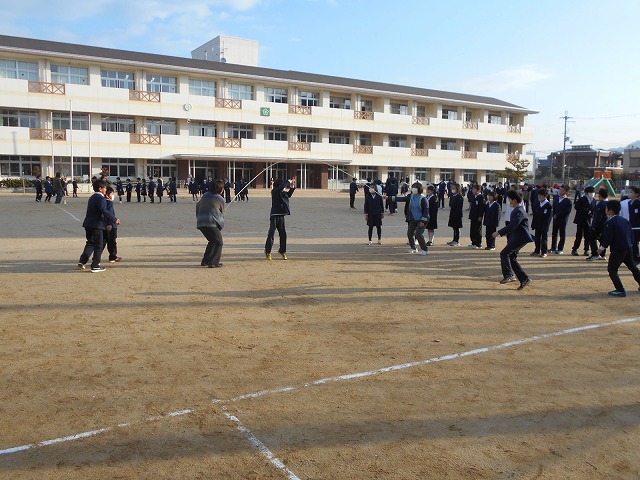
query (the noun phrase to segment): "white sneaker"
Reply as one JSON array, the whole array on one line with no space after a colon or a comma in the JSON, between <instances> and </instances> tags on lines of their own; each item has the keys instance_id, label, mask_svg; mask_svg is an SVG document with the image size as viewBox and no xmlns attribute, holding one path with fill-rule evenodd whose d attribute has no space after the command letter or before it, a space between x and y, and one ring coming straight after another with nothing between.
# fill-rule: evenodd
<instances>
[{"instance_id":1,"label":"white sneaker","mask_svg":"<svg viewBox=\"0 0 640 480\"><path fill-rule=\"evenodd\" d=\"M424 250L422 250L421 252L420 250L420 255L424 256L428 254L428 251Z\"/></svg>"},{"instance_id":2,"label":"white sneaker","mask_svg":"<svg viewBox=\"0 0 640 480\"><path fill-rule=\"evenodd\" d=\"M382 245L382 241L380 238L378 241L379 246L380 245Z\"/></svg>"},{"instance_id":3,"label":"white sneaker","mask_svg":"<svg viewBox=\"0 0 640 480\"><path fill-rule=\"evenodd\" d=\"M447 244L450 246L459 246L459 242L452 242L454 241L450 242Z\"/></svg>"},{"instance_id":4,"label":"white sneaker","mask_svg":"<svg viewBox=\"0 0 640 480\"><path fill-rule=\"evenodd\" d=\"M482 248L476 245L472 245L471 248L477 250L477 249L481 249Z\"/></svg>"},{"instance_id":5,"label":"white sneaker","mask_svg":"<svg viewBox=\"0 0 640 480\"><path fill-rule=\"evenodd\" d=\"M372 241L370 239L368 242L368 245L372 245Z\"/></svg>"},{"instance_id":6,"label":"white sneaker","mask_svg":"<svg viewBox=\"0 0 640 480\"><path fill-rule=\"evenodd\" d=\"M420 252L416 249L411 249L407 252L410 254L413 254L418 253Z\"/></svg>"}]
</instances>

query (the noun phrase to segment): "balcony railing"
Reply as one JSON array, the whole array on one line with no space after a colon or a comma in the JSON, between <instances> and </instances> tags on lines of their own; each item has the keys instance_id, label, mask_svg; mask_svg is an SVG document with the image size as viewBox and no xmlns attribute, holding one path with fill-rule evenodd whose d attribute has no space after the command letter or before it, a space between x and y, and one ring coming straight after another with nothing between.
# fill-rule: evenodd
<instances>
[{"instance_id":1,"label":"balcony railing","mask_svg":"<svg viewBox=\"0 0 640 480\"><path fill-rule=\"evenodd\" d=\"M52 129L30 128L30 139L35 140L47 140L62 141L66 141L66 129Z\"/></svg>"},{"instance_id":2,"label":"balcony railing","mask_svg":"<svg viewBox=\"0 0 640 480\"><path fill-rule=\"evenodd\" d=\"M294 114L311 115L312 113L312 107L308 106L296 105L289 105L289 113Z\"/></svg>"},{"instance_id":3,"label":"balcony railing","mask_svg":"<svg viewBox=\"0 0 640 480\"><path fill-rule=\"evenodd\" d=\"M429 125L429 117L415 116L413 116L412 119L412 123L414 124L425 125Z\"/></svg>"},{"instance_id":4,"label":"balcony railing","mask_svg":"<svg viewBox=\"0 0 640 480\"><path fill-rule=\"evenodd\" d=\"M146 134L130 133L130 144L156 145L161 145L161 136L157 134Z\"/></svg>"},{"instance_id":5,"label":"balcony railing","mask_svg":"<svg viewBox=\"0 0 640 480\"><path fill-rule=\"evenodd\" d=\"M288 142L288 150L297 151L310 151L311 149L311 143L307 142Z\"/></svg>"},{"instance_id":6,"label":"balcony railing","mask_svg":"<svg viewBox=\"0 0 640 480\"><path fill-rule=\"evenodd\" d=\"M133 90L129 90L129 98L130 100L150 102L161 102L161 96L160 92L156 92Z\"/></svg>"},{"instance_id":7,"label":"balcony railing","mask_svg":"<svg viewBox=\"0 0 640 480\"><path fill-rule=\"evenodd\" d=\"M367 145L353 145L353 153L356 154L373 154L373 146Z\"/></svg>"},{"instance_id":8,"label":"balcony railing","mask_svg":"<svg viewBox=\"0 0 640 480\"><path fill-rule=\"evenodd\" d=\"M216 147L227 148L241 148L241 139L237 138L216 138L215 141L215 145Z\"/></svg>"},{"instance_id":9,"label":"balcony railing","mask_svg":"<svg viewBox=\"0 0 640 480\"><path fill-rule=\"evenodd\" d=\"M412 148L411 151L411 156L417 156L424 157L428 156L428 149L424 149Z\"/></svg>"},{"instance_id":10,"label":"balcony railing","mask_svg":"<svg viewBox=\"0 0 640 480\"><path fill-rule=\"evenodd\" d=\"M508 162L518 160L520 157L520 155L518 154L506 154L506 159Z\"/></svg>"},{"instance_id":11,"label":"balcony railing","mask_svg":"<svg viewBox=\"0 0 640 480\"><path fill-rule=\"evenodd\" d=\"M33 93L39 93L52 94L65 95L65 84L45 82L29 81L28 84L28 92Z\"/></svg>"},{"instance_id":12,"label":"balcony railing","mask_svg":"<svg viewBox=\"0 0 640 480\"><path fill-rule=\"evenodd\" d=\"M238 100L221 98L216 98L215 101L215 107L221 108L236 109L242 109L242 100Z\"/></svg>"},{"instance_id":13,"label":"balcony railing","mask_svg":"<svg viewBox=\"0 0 640 480\"><path fill-rule=\"evenodd\" d=\"M511 133L521 133L521 126L519 125L508 125L508 132Z\"/></svg>"},{"instance_id":14,"label":"balcony railing","mask_svg":"<svg viewBox=\"0 0 640 480\"><path fill-rule=\"evenodd\" d=\"M478 129L478 122L466 121L464 121L463 124L463 128L468 129Z\"/></svg>"},{"instance_id":15,"label":"balcony railing","mask_svg":"<svg viewBox=\"0 0 640 480\"><path fill-rule=\"evenodd\" d=\"M354 119L370 120L374 120L374 112L366 111L354 111Z\"/></svg>"},{"instance_id":16,"label":"balcony railing","mask_svg":"<svg viewBox=\"0 0 640 480\"><path fill-rule=\"evenodd\" d=\"M465 159L477 159L477 152L463 151L462 152L462 158Z\"/></svg>"}]
</instances>

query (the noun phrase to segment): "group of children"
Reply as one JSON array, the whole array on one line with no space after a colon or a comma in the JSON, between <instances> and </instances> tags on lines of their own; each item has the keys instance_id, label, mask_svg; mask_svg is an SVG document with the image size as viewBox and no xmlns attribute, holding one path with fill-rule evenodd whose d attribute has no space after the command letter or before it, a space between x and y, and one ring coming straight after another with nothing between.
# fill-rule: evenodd
<instances>
[{"instance_id":1,"label":"group of children","mask_svg":"<svg viewBox=\"0 0 640 480\"><path fill-rule=\"evenodd\" d=\"M594 188L589 186L584 189L584 196L577 195L573 202L569 197L569 187L562 185L549 189L544 185L519 187L511 184L504 193L474 183L468 192L471 248L482 249L482 227L485 226L486 250L495 250L495 238L503 234L510 234L509 224L515 207L523 211L517 213L518 228L523 230L521 244L516 250L511 245L511 252L507 255L513 263L520 249L532 241L536 247L529 255L544 258L549 254L563 255L566 241L566 229L572 209L576 211L574 222L577 227L576 237L570 254L576 256L584 238L584 253L587 261L604 260L607 248L612 249L609 259L609 273L616 289L609 293L614 296L626 296L625 292L616 273L623 262L631 271L640 286L640 273L637 273L640 262L640 187L631 186L626 191L627 198L620 202L615 200L607 201L608 191L602 187L598 192L598 198L594 200ZM382 221L387 208L393 216L395 203L404 203L409 253L428 254L428 247L433 245L437 223L438 210L441 204L438 186L428 185L425 190L422 182L415 182L411 187L411 192L404 196L390 195L379 180L366 184L364 207L365 220L368 227L368 245L372 245L373 229L376 229L378 244L382 244ZM453 230L453 239L446 245L459 247L464 205L463 192L459 184L451 183L446 186L449 196L449 225ZM499 231L503 200L506 205L505 228ZM522 289L531 282L518 265ZM532 209L531 234L528 224L528 204ZM502 270L512 273L504 278L513 278L513 269L509 267ZM551 249L547 248L550 228L551 232ZM526 192L528 200L526 205L522 196ZM428 242L423 236L428 231ZM383 200L387 200L386 210Z\"/></svg>"},{"instance_id":2,"label":"group of children","mask_svg":"<svg viewBox=\"0 0 640 480\"><path fill-rule=\"evenodd\" d=\"M116 192L119 198L119 203L122 203L122 197L126 195L126 202L131 202L133 192L135 191L138 203L146 203L148 196L150 203L155 203L156 198L160 204L166 191L171 204L177 204L177 182L176 177L170 177L166 183L159 177L155 180L151 175L148 182L145 178L136 178L135 186L129 178L123 183L120 177L116 177Z\"/></svg>"}]
</instances>

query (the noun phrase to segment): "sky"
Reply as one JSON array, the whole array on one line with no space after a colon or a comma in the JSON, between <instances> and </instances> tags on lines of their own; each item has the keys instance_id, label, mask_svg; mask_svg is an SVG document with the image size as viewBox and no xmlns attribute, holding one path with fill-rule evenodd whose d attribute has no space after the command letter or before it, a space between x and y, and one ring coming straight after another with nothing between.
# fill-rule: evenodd
<instances>
[{"instance_id":1,"label":"sky","mask_svg":"<svg viewBox=\"0 0 640 480\"><path fill-rule=\"evenodd\" d=\"M190 57L190 51L221 34L260 41L259 65L263 67L308 72L493 97L539 112L529 117L529 125L535 129L535 142L525 148L540 157L563 147L564 114L568 111L567 146L588 144L603 149L622 147L640 139L640 3L636 0L395 0L181 0L177 2L154 0L123 2L119 0L23 0L3 3L0 30L2 34L185 57Z\"/></svg>"}]
</instances>

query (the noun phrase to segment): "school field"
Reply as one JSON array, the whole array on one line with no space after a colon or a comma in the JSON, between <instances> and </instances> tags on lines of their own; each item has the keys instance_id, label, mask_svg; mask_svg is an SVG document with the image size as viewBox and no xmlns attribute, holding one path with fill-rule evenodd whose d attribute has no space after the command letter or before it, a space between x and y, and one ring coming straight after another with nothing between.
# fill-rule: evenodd
<instances>
[{"instance_id":1,"label":"school field","mask_svg":"<svg viewBox=\"0 0 640 480\"><path fill-rule=\"evenodd\" d=\"M640 479L640 295L628 270L620 271L630 296L610 299L606 264L568 255L532 258L527 247L520 259L534 281L525 291L515 291L516 284L500 285L499 251L505 239L498 239L498 252L470 250L467 227L463 230L463 247L449 248L448 208L440 212L436 244L426 257L407 254L403 215L384 218L383 245L367 246L361 195L354 210L349 210L347 193L297 191L291 200L292 216L287 218L289 260L266 261L263 254L270 203L267 192L251 192L250 203L233 203L226 212L222 269L200 268L205 239L195 228L194 204L181 192L178 204L116 204L122 261L97 275L75 267L84 244L83 218L88 195L69 200L68 205L36 204L32 195L0 193L0 479L70 479Z\"/></svg>"}]
</instances>

